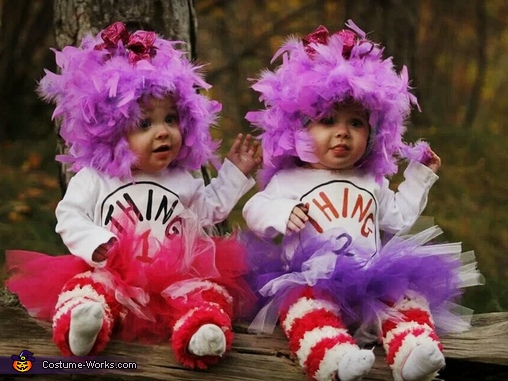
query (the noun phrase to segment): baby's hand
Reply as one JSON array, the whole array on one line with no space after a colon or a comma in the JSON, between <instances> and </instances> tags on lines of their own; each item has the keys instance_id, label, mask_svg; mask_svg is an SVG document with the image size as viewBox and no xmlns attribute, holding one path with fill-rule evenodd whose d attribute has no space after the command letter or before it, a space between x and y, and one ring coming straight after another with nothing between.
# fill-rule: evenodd
<instances>
[{"instance_id":1,"label":"baby's hand","mask_svg":"<svg viewBox=\"0 0 508 381\"><path fill-rule=\"evenodd\" d=\"M261 164L261 157L255 157L259 147L259 142L256 140L248 133L242 143L243 136L242 134L238 134L231 148L226 157L246 176L247 176Z\"/></svg>"},{"instance_id":2,"label":"baby's hand","mask_svg":"<svg viewBox=\"0 0 508 381\"><path fill-rule=\"evenodd\" d=\"M296 233L301 231L305 226L305 222L309 220L307 213L308 213L308 209L302 205L298 205L293 208L287 224L287 232L291 232Z\"/></svg>"},{"instance_id":3,"label":"baby's hand","mask_svg":"<svg viewBox=\"0 0 508 381\"><path fill-rule=\"evenodd\" d=\"M428 153L429 158L423 163L425 165L435 173L437 173L437 172L441 166L441 160L439 156L433 151L429 148Z\"/></svg>"},{"instance_id":4,"label":"baby's hand","mask_svg":"<svg viewBox=\"0 0 508 381\"><path fill-rule=\"evenodd\" d=\"M107 243L102 244L93 252L92 256L92 260L95 262L101 262L107 259L109 255L109 251L115 242L116 240L115 238L111 238Z\"/></svg>"}]
</instances>

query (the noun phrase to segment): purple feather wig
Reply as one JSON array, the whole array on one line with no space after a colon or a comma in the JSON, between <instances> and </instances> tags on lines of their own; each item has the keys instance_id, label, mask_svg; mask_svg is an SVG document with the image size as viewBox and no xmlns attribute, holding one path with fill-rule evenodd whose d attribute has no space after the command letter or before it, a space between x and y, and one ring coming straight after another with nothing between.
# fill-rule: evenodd
<instances>
[{"instance_id":1,"label":"purple feather wig","mask_svg":"<svg viewBox=\"0 0 508 381\"><path fill-rule=\"evenodd\" d=\"M383 47L368 40L365 33L350 20L346 25L349 29L330 35L323 26L301 40L291 37L274 55L272 62L282 55L282 64L273 71L265 70L251 88L260 93L260 99L264 104L264 109L247 113L246 119L262 131L261 135L264 163L260 178L262 185L266 185L275 172L281 169L294 166L300 161L315 162L312 143L305 127L307 122L331 112L336 103L353 100L359 103L368 111L371 134L368 151L357 165L375 176L378 180L398 172L397 159L403 158L425 161L428 148L426 142L419 142L414 146L406 144L402 139L412 106L418 106L416 97L410 92L407 69L403 67L399 75L395 70L391 58L382 59Z\"/></svg>"},{"instance_id":2,"label":"purple feather wig","mask_svg":"<svg viewBox=\"0 0 508 381\"><path fill-rule=\"evenodd\" d=\"M129 148L126 135L141 119L139 100L150 96L161 98L169 95L173 96L178 110L183 140L182 149L171 165L194 171L213 157L219 143L212 141L209 129L217 120L221 105L198 92L199 89L208 90L211 86L205 82L200 72L201 66L193 65L185 56L185 52L174 48L178 42L163 39L152 32L138 31L130 34L123 23L117 22L104 30L96 36L89 35L83 38L80 47L67 46L61 51L55 51L59 75L46 70L38 86L38 92L45 100L57 104L52 117L61 120L60 134L69 149L69 154L57 156L58 160L72 164L69 169L76 171L86 166L114 177L131 178L131 170L136 158Z\"/></svg>"}]
</instances>

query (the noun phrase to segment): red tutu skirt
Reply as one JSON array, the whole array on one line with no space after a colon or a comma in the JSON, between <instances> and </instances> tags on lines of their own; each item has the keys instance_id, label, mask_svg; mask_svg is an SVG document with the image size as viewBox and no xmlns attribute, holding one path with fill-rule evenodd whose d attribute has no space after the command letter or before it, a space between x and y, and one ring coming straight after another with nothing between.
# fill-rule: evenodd
<instances>
[{"instance_id":1,"label":"red tutu skirt","mask_svg":"<svg viewBox=\"0 0 508 381\"><path fill-rule=\"evenodd\" d=\"M209 281L225 288L233 300L232 313L234 317L247 317L257 298L243 277L248 271L244 246L240 244L234 235L230 237L211 237L196 234L192 237L175 236L160 244L154 255L148 256L138 255L146 241L134 234L123 234L109 252L109 256L104 266L92 267L80 258L72 255L53 256L35 252L16 250L6 251L6 263L8 278L5 283L9 290L18 295L20 301L31 316L44 320L51 321L55 312L55 306L64 285L77 275L91 270L95 279L99 279L107 291L112 294L124 312L123 319L119 319L118 331L121 339L158 342L169 339L174 321L190 308L187 291L193 292L192 303L199 303L201 291L192 285L200 281Z\"/></svg>"}]
</instances>

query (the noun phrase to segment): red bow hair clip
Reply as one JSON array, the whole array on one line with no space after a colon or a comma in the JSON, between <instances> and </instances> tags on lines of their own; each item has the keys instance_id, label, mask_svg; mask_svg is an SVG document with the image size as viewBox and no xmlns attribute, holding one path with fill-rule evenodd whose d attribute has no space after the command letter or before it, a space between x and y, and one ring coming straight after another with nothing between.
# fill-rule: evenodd
<instances>
[{"instance_id":1,"label":"red bow hair clip","mask_svg":"<svg viewBox=\"0 0 508 381\"><path fill-rule=\"evenodd\" d=\"M156 52L156 49L153 45L157 37L156 32L138 31L132 34L128 32L124 23L120 22L115 22L115 23L106 28L101 32L101 36L104 42L95 46L95 49L99 50L117 47L120 40L129 52L129 62L134 63L143 59L148 60L154 56Z\"/></svg>"},{"instance_id":2,"label":"red bow hair clip","mask_svg":"<svg viewBox=\"0 0 508 381\"><path fill-rule=\"evenodd\" d=\"M329 40L330 36L328 29L321 24L317 29L301 39L308 55L312 58L317 51L308 44L315 43L320 44L327 45ZM343 45L342 54L344 58L349 59L353 48L356 44L359 39L356 33L347 29L343 29L333 34L338 36L342 39Z\"/></svg>"}]
</instances>

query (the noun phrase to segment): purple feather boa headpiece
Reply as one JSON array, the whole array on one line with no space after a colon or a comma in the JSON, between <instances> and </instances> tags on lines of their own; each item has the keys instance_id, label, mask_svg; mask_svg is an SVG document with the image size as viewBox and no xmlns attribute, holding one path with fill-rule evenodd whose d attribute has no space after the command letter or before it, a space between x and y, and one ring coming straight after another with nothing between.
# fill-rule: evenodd
<instances>
[{"instance_id":1,"label":"purple feather boa headpiece","mask_svg":"<svg viewBox=\"0 0 508 381\"><path fill-rule=\"evenodd\" d=\"M161 98L170 94L175 98L180 120L183 142L180 153L170 165L192 170L197 169L213 157L219 143L212 141L209 129L217 120L222 105L197 92L201 89L208 90L211 86L205 82L200 72L201 66L195 66L185 57L185 53L173 47L180 42L162 39L152 32L138 31L130 34L123 23L118 22L105 29L96 36L88 35L83 39L80 47L67 46L61 51L54 50L60 74L45 70L45 75L39 83L38 92L45 100L57 104L52 117L61 120L60 134L69 148L69 154L57 156L59 161L71 163L70 170L77 171L84 167L93 168L114 177L131 178L131 170L136 158L129 148L125 133L137 125L141 117L139 102L142 98L150 96Z\"/></svg>"},{"instance_id":2,"label":"purple feather boa headpiece","mask_svg":"<svg viewBox=\"0 0 508 381\"><path fill-rule=\"evenodd\" d=\"M259 178L264 187L272 176L281 169L296 166L300 160L306 162L316 162L311 139L305 128L307 122L330 112L338 102L353 100L358 102L368 111L371 134L368 151L357 165L375 176L378 181L397 172L397 159L404 158L423 161L427 158L428 144L420 141L414 146L403 143L402 136L406 129L405 125L413 105L418 106L416 97L410 92L407 69L404 65L399 75L395 70L391 58L382 59L383 47L368 40L365 33L350 20L346 25L349 29L343 30L332 35L322 26L301 40L291 37L274 55L272 62L282 55L282 64L273 71L265 70L252 87L261 94L259 99L266 105L264 109L247 113L246 119L262 131L263 167Z\"/></svg>"}]
</instances>

